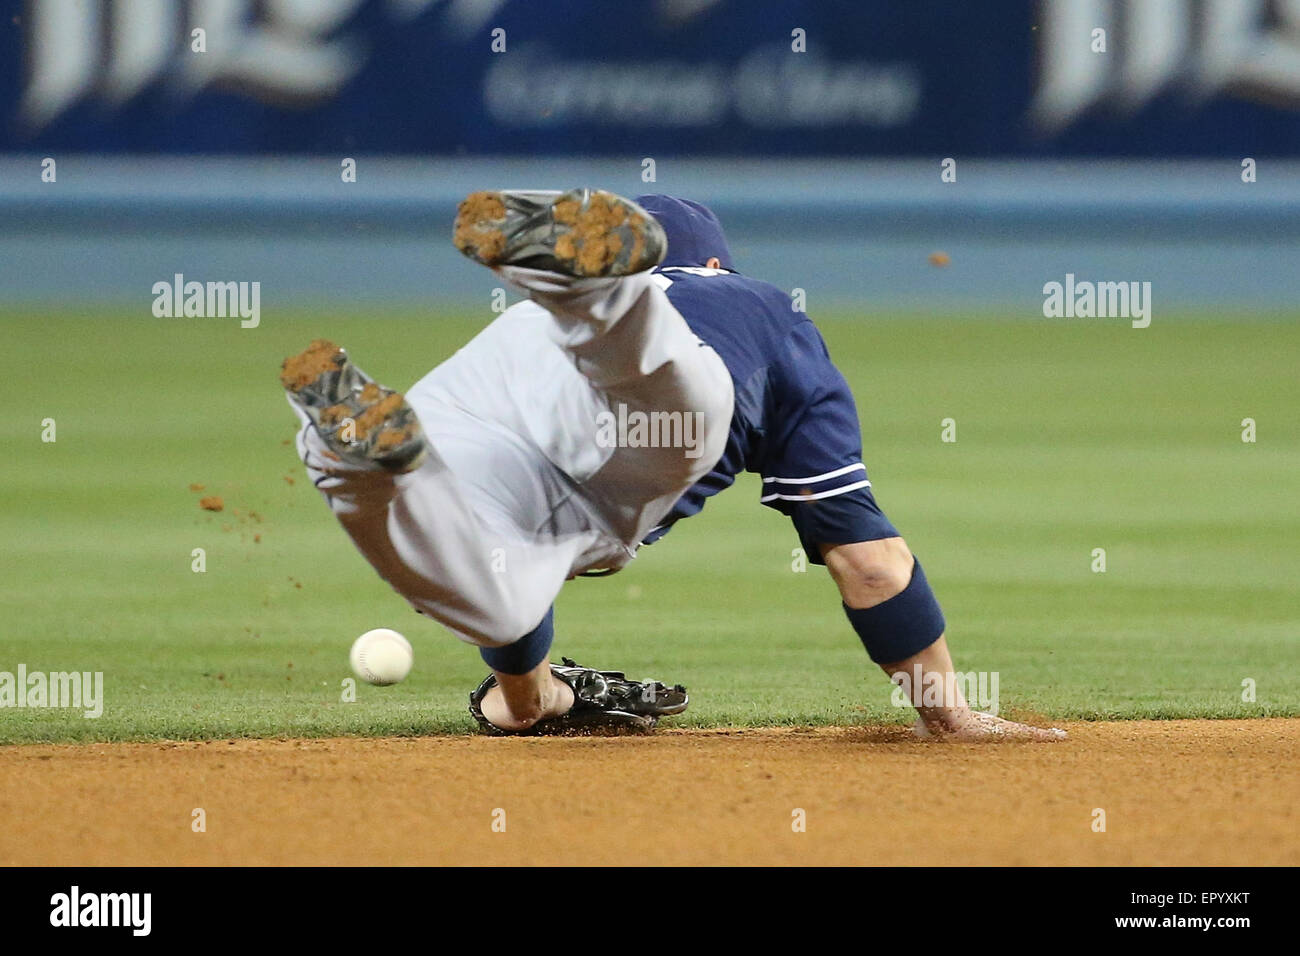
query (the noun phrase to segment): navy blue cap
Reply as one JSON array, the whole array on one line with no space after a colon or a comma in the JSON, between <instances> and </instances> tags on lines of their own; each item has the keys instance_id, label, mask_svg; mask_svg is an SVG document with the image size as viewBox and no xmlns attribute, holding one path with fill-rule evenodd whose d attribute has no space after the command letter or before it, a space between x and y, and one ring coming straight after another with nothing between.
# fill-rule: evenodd
<instances>
[{"instance_id":1,"label":"navy blue cap","mask_svg":"<svg viewBox=\"0 0 1300 956\"><path fill-rule=\"evenodd\" d=\"M719 258L722 268L734 271L731 256L719 218L707 207L700 203L661 194L650 194L636 197L635 201L654 217L664 229L668 240L667 254L661 266L703 266L710 257Z\"/></svg>"}]
</instances>

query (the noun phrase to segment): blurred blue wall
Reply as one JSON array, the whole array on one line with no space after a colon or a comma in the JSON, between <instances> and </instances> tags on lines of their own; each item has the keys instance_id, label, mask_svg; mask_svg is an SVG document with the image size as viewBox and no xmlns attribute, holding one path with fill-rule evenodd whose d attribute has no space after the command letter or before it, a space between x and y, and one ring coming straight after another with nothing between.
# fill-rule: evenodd
<instances>
[{"instance_id":1,"label":"blurred blue wall","mask_svg":"<svg viewBox=\"0 0 1300 956\"><path fill-rule=\"evenodd\" d=\"M1012 163L960 161L955 183L942 183L939 162L685 161L659 165L655 184L642 182L639 160L551 159L396 160L359 158L357 182L342 183L337 160L167 159L70 157L58 163L56 183L40 182L40 156L0 159L0 301L45 303L116 302L148 312L152 284L179 272L191 279L261 281L264 313L278 305L458 303L486 308L497 277L459 257L448 240L456 202L473 189L507 186L552 187L593 184L630 194L663 191L712 203L728 231L739 269L787 288L805 288L811 312L844 305L870 314L903 308L1041 315L1043 285L1073 272L1079 279L1151 281L1157 308L1291 309L1300 298L1300 162L1262 162L1256 183L1243 183L1236 163ZM927 259L936 250L949 254L951 265L936 268Z\"/></svg>"}]
</instances>

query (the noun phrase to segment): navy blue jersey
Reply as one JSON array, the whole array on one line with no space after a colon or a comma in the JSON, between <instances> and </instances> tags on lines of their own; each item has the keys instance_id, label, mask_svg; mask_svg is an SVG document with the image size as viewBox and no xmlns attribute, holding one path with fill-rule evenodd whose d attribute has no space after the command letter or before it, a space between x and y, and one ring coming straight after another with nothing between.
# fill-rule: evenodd
<instances>
[{"instance_id":1,"label":"navy blue jersey","mask_svg":"<svg viewBox=\"0 0 1300 956\"><path fill-rule=\"evenodd\" d=\"M723 358L735 385L735 408L726 450L711 472L689 489L645 542L655 542L677 520L699 513L709 497L730 486L742 470L762 475L761 502L791 517L809 561L823 564L819 546L880 539L899 535L876 504L861 456L861 433L853 396L841 373L834 367L819 331L780 288L736 273L719 217L698 201L651 193L635 200L663 226L668 242L665 258L654 276L693 331Z\"/></svg>"},{"instance_id":2,"label":"navy blue jersey","mask_svg":"<svg viewBox=\"0 0 1300 956\"><path fill-rule=\"evenodd\" d=\"M876 508L861 455L860 428L853 396L841 373L835 368L818 329L804 313L793 310L791 296L771 284L731 272L695 267L664 267L655 277L696 335L721 355L735 386L735 407L726 449L714 468L681 497L662 523L647 536L647 544L660 538L676 520L699 513L709 497L730 486L742 470L762 476L760 502L794 518L810 559L820 563L816 545L889 537L897 534Z\"/></svg>"}]
</instances>

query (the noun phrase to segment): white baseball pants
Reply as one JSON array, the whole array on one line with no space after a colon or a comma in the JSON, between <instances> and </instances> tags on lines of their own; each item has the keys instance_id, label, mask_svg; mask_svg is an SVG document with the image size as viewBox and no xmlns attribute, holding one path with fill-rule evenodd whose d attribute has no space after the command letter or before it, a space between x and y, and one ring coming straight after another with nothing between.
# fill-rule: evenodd
<instances>
[{"instance_id":1,"label":"white baseball pants","mask_svg":"<svg viewBox=\"0 0 1300 956\"><path fill-rule=\"evenodd\" d=\"M732 415L733 385L722 359L696 337L649 273L610 279L576 279L536 270L502 266L498 271L532 298L512 307L406 393L430 442L430 454L418 470L401 476L331 460L326 445L305 419L297 443L309 474L356 545L383 578L419 611L440 621L464 641L487 647L510 644L539 625L566 579L586 569L621 567L684 491L708 472L725 449ZM677 444L618 430L617 423L639 420L679 425Z\"/></svg>"}]
</instances>

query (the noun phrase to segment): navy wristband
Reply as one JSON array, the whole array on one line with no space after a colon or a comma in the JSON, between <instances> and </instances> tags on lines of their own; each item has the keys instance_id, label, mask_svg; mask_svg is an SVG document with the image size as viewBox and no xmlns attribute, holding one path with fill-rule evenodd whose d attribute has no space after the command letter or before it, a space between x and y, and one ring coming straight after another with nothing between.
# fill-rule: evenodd
<instances>
[{"instance_id":1,"label":"navy wristband","mask_svg":"<svg viewBox=\"0 0 1300 956\"><path fill-rule=\"evenodd\" d=\"M945 623L942 611L929 585L919 561L915 560L910 582L902 592L875 606L864 609L844 607L846 615L860 638L872 661L882 665L898 663L918 653L935 642L944 633Z\"/></svg>"}]
</instances>

